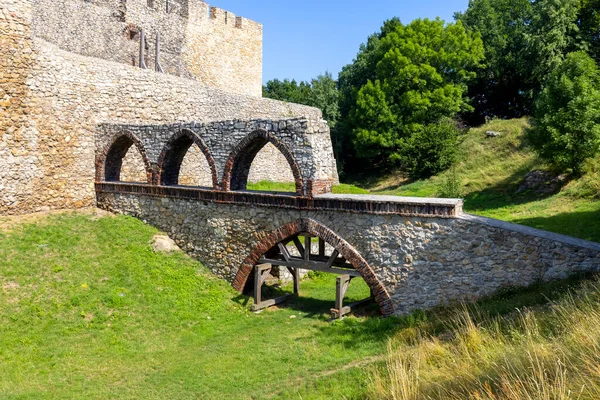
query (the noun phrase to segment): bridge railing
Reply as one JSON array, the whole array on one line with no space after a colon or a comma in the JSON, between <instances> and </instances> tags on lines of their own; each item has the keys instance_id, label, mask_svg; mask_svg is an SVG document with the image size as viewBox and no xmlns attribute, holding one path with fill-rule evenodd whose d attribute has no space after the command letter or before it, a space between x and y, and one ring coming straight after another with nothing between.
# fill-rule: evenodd
<instances>
[{"instance_id":1,"label":"bridge railing","mask_svg":"<svg viewBox=\"0 0 600 400\"><path fill-rule=\"evenodd\" d=\"M96 187L97 193L118 193L194 200L226 204L240 204L314 211L340 211L384 215L389 214L407 216L447 218L456 218L462 213L462 199L440 199L369 195L344 195L328 194L311 197L301 197L294 194L275 194L267 192L254 192L246 191L226 192L192 187L166 186L116 182L97 182Z\"/></svg>"}]
</instances>

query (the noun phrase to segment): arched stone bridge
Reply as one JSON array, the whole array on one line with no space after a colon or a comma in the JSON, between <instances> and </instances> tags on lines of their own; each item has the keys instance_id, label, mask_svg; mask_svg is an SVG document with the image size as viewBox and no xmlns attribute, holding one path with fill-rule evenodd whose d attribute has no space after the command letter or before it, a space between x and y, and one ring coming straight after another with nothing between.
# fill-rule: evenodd
<instances>
[{"instance_id":1,"label":"arched stone bridge","mask_svg":"<svg viewBox=\"0 0 600 400\"><path fill-rule=\"evenodd\" d=\"M369 286L384 315L399 314L464 300L473 300L508 286L523 286L539 281L563 278L575 272L600 270L600 244L462 213L462 200L406 198L387 196L338 195L329 193L336 176L328 130L325 124L296 119L283 121L230 121L197 125L193 123L164 126L100 126L97 135L97 199L99 207L137 217L168 233L183 249L201 261L217 275L228 280L240 291L249 286L252 268L266 259L288 260L287 242L295 242L305 262L320 263L328 268L360 274ZM250 192L245 190L249 169L255 156L266 143L271 143L283 153L293 171L296 183L296 193L282 194ZM213 187L207 188L177 186L178 176L184 155L192 145L198 146L206 157L213 179ZM143 157L148 181L140 183L119 182L122 159L133 145ZM312 250L311 238L319 238L318 250ZM298 234L308 238L304 245L298 243Z\"/></svg>"}]
</instances>

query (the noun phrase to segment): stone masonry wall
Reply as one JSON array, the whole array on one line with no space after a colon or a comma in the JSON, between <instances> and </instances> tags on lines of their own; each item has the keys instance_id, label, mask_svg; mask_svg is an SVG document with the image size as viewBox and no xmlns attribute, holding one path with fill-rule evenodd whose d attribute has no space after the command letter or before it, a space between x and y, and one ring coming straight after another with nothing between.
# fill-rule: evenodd
<instances>
[{"instance_id":1,"label":"stone masonry wall","mask_svg":"<svg viewBox=\"0 0 600 400\"><path fill-rule=\"evenodd\" d=\"M292 174L292 164L296 167L305 194L309 195L314 192L314 188L322 184L330 188L337 179L337 172L333 154L328 126L324 122L305 119L263 120L264 119L244 121L237 120L212 122L203 124L195 123L153 126L137 125L115 125L109 124L99 127L96 134L96 151L98 156L99 168L103 168L104 154L118 137L125 132L132 134L139 139L150 166L156 173L167 168L161 158L167 155L166 151L174 138L184 131L195 135L202 140L214 161L218 182L222 183L221 188L225 188L226 169L239 163L230 159L237 150L243 156L246 149L242 144L259 130L273 138L274 144L268 142L256 155L249 171L257 179L261 178L273 180L281 173L281 180L295 182L295 178ZM197 159L207 158L199 151L197 146L192 146L194 153L186 155L192 159L183 165L186 170L184 176L180 175L179 184L197 185L213 187L209 164L205 164L196 171ZM125 174L121 173L121 181L129 181L142 182L147 181L144 164L136 146L131 146L125 158ZM277 157L273 157L273 153L283 156L282 151L287 151L293 159L289 161L284 157L279 165L275 164ZM194 178L196 174L205 176L204 181ZM231 176L231 183L235 180L237 176ZM245 163L246 159L240 158L240 163ZM153 178L158 184L159 177ZM275 148L275 143L283 148ZM270 175L266 170L270 165Z\"/></svg>"},{"instance_id":2,"label":"stone masonry wall","mask_svg":"<svg viewBox=\"0 0 600 400\"><path fill-rule=\"evenodd\" d=\"M262 98L262 77L263 29L262 25L250 20L240 17L236 17L233 13L214 7L209 7L204 3L200 3L198 12L201 17L196 19L197 23L189 23L187 30L187 39L183 54L183 58L189 71L207 85L221 88L230 91L251 94Z\"/></svg>"},{"instance_id":3,"label":"stone masonry wall","mask_svg":"<svg viewBox=\"0 0 600 400\"><path fill-rule=\"evenodd\" d=\"M23 193L32 193L35 188L33 182L41 176L40 167L41 162L37 154L41 145L36 124L30 118L33 107L31 103L32 96L28 81L32 69L35 63L35 55L32 44L32 36L30 20L31 4L20 0L1 0L0 5L0 199L0 214L5 209L18 207Z\"/></svg>"},{"instance_id":4,"label":"stone masonry wall","mask_svg":"<svg viewBox=\"0 0 600 400\"><path fill-rule=\"evenodd\" d=\"M233 281L244 260L267 235L284 225L301 218L310 218L329 228L355 248L369 264L389 294L396 314L404 314L418 308L425 309L464 300L474 300L508 286L524 286L535 282L563 278L577 271L600 271L600 245L516 225L465 215L455 218L425 218L328 211L306 211L243 205L222 204L182 199L126 194L98 193L98 204L103 208L137 217L169 234L181 247L205 264L218 276Z\"/></svg>"},{"instance_id":5,"label":"stone masonry wall","mask_svg":"<svg viewBox=\"0 0 600 400\"><path fill-rule=\"evenodd\" d=\"M160 63L166 73L188 78L194 78L208 86L258 97L262 97L262 25L215 7L210 7L201 0L97 0L90 1L78 0L33 0L33 31L35 36L57 45L62 49L82 55L99 58L135 66L139 66L140 29L146 34L145 53L145 63L148 68L155 69L156 37L160 35Z\"/></svg>"},{"instance_id":6,"label":"stone masonry wall","mask_svg":"<svg viewBox=\"0 0 600 400\"><path fill-rule=\"evenodd\" d=\"M317 109L231 93L206 87L194 81L63 51L55 45L33 37L31 30L32 13L30 0L0 0L0 47L2 52L0 66L0 214L16 214L54 209L90 206L95 203L94 183L95 173L95 133L97 125L105 123L140 124L161 124L182 121L201 121L262 118L287 118L294 116L320 120L322 114Z\"/></svg>"}]
</instances>

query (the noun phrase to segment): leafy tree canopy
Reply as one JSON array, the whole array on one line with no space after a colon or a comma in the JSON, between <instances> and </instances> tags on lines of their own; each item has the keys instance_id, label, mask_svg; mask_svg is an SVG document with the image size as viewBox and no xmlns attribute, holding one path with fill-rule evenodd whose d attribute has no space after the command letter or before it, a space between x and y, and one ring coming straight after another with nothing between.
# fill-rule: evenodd
<instances>
[{"instance_id":1,"label":"leafy tree canopy","mask_svg":"<svg viewBox=\"0 0 600 400\"><path fill-rule=\"evenodd\" d=\"M558 169L562 171L572 169L575 174L579 174L585 159L592 157L600 152L600 70L594 60L586 52L579 51L570 54L551 74L544 89L541 93L536 104L534 125L529 134L529 138L532 144L542 157L548 160Z\"/></svg>"},{"instance_id":2,"label":"leafy tree canopy","mask_svg":"<svg viewBox=\"0 0 600 400\"><path fill-rule=\"evenodd\" d=\"M360 70L365 75L372 74L358 90L350 111L350 119L357 155L364 158L376 158L386 166L402 166L414 163L405 158L411 155L406 151L413 136L421 132L427 125L436 123L442 119L454 117L458 112L471 109L466 98L467 85L476 75L475 71L479 68L484 57L484 50L479 34L466 32L461 22L446 25L442 20L414 20L409 25L403 25L396 20L388 21L384 26L380 35L371 37L370 44L362 48L355 62L359 64L359 68L350 67L345 70ZM374 66L368 74L365 68L369 64Z\"/></svg>"},{"instance_id":3,"label":"leafy tree canopy","mask_svg":"<svg viewBox=\"0 0 600 400\"><path fill-rule=\"evenodd\" d=\"M331 128L334 128L340 117L339 108L339 92L337 88L337 83L329 72L325 72L316 78L312 79L310 83L302 81L298 84L295 80L291 80L286 79L282 81L277 79L268 81L263 87L263 97L288 102L306 105L321 109L323 113L323 118L327 121Z\"/></svg>"}]
</instances>

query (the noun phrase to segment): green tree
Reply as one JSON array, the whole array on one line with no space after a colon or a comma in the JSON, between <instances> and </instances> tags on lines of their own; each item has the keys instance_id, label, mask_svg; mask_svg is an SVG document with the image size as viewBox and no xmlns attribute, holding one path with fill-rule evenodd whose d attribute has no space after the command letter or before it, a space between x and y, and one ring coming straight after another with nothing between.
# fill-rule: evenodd
<instances>
[{"instance_id":1,"label":"green tree","mask_svg":"<svg viewBox=\"0 0 600 400\"><path fill-rule=\"evenodd\" d=\"M533 12L531 0L470 0L468 8L464 13L455 13L455 19L463 23L467 29L480 33L485 47L485 68L479 72L477 77L469 86L469 96L472 100L475 108L475 113L469 116L472 123L482 123L485 116L507 118L516 118L528 114L531 109L531 98L527 95L531 89L529 80L530 60L526 55L526 37Z\"/></svg>"},{"instance_id":2,"label":"green tree","mask_svg":"<svg viewBox=\"0 0 600 400\"><path fill-rule=\"evenodd\" d=\"M581 5L579 15L577 21L581 37L588 47L589 54L594 58L596 62L600 64L600 0L581 0Z\"/></svg>"},{"instance_id":3,"label":"green tree","mask_svg":"<svg viewBox=\"0 0 600 400\"><path fill-rule=\"evenodd\" d=\"M458 141L459 131L456 126L455 122L449 119L443 119L438 122L424 126L412 135L406 144L404 153L405 165L405 170L410 177L418 179L423 178L427 178L449 168L455 163L457 156Z\"/></svg>"},{"instance_id":4,"label":"green tree","mask_svg":"<svg viewBox=\"0 0 600 400\"><path fill-rule=\"evenodd\" d=\"M380 166L392 167L416 165L410 143L431 124L436 124L442 119L455 117L458 112L471 109L465 96L468 82L474 78L484 56L483 44L478 34L466 32L461 22L446 25L441 19L432 20L414 20L408 26L397 23L384 25L381 36L372 38L372 50L365 64L374 64L373 72L376 80L369 79L358 90L349 114L357 156L368 159L372 163L377 160ZM424 171L411 170L411 174L421 176Z\"/></svg>"},{"instance_id":5,"label":"green tree","mask_svg":"<svg viewBox=\"0 0 600 400\"><path fill-rule=\"evenodd\" d=\"M529 138L532 144L541 156L551 162L557 169L564 171L570 168L576 174L580 174L582 165L587 158L592 157L600 151L600 71L594 60L586 52L580 51L570 54L551 74L544 89L538 98L534 115L534 123L532 128L529 132Z\"/></svg>"},{"instance_id":6,"label":"green tree","mask_svg":"<svg viewBox=\"0 0 600 400\"><path fill-rule=\"evenodd\" d=\"M340 99L340 122L332 132L332 136L334 143L334 149L338 163L343 172L346 166L358 165L357 154L354 141L354 126L350 115L357 103L358 93L360 89L368 83L376 81L376 67L378 60L378 50L382 39L402 24L398 18L393 18L384 22L380 32L370 35L365 43L360 45L359 51L352 63L343 67L339 75L338 84Z\"/></svg>"},{"instance_id":7,"label":"green tree","mask_svg":"<svg viewBox=\"0 0 600 400\"><path fill-rule=\"evenodd\" d=\"M263 87L263 97L288 102L307 105L310 105L311 99L311 88L309 83L302 81L298 84L295 80L286 79L282 81L275 79L267 82Z\"/></svg>"},{"instance_id":8,"label":"green tree","mask_svg":"<svg viewBox=\"0 0 600 400\"><path fill-rule=\"evenodd\" d=\"M311 81L311 87L309 105L321 109L323 113L323 117L328 123L333 130L335 128L340 117L339 104L340 95L337 87L337 83L329 72L324 73Z\"/></svg>"},{"instance_id":9,"label":"green tree","mask_svg":"<svg viewBox=\"0 0 600 400\"><path fill-rule=\"evenodd\" d=\"M559 66L569 52L587 47L580 35L577 23L581 0L537 0L534 5L534 10L528 32L526 36L528 61L531 66L531 76L540 86L550 74L554 70Z\"/></svg>"}]
</instances>

